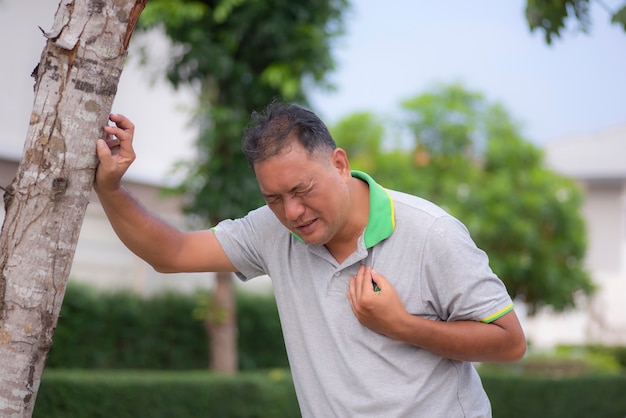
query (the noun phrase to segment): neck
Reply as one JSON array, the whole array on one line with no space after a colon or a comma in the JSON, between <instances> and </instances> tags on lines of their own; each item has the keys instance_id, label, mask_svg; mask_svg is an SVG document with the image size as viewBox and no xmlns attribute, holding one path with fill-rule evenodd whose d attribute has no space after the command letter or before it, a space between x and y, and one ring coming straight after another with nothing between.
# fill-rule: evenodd
<instances>
[{"instance_id":1,"label":"neck","mask_svg":"<svg viewBox=\"0 0 626 418\"><path fill-rule=\"evenodd\" d=\"M367 183L356 178L352 178L349 183L350 193L350 214L341 233L339 234L326 244L327 249L339 263L343 262L349 255L356 251L358 239L363 233L367 225L369 216L369 187Z\"/></svg>"}]
</instances>

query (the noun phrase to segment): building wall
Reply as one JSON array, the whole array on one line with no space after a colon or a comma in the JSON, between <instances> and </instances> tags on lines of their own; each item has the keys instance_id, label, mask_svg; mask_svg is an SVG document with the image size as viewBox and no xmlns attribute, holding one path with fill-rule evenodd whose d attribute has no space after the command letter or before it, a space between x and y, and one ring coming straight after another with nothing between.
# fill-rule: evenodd
<instances>
[{"instance_id":1,"label":"building wall","mask_svg":"<svg viewBox=\"0 0 626 418\"><path fill-rule=\"evenodd\" d=\"M585 186L585 201L583 212L587 225L587 234L589 245L586 261L587 267L593 271L605 274L619 274L624 273L623 257L625 241L624 239L625 233L624 217L626 193L624 182L588 182Z\"/></svg>"},{"instance_id":2,"label":"building wall","mask_svg":"<svg viewBox=\"0 0 626 418\"><path fill-rule=\"evenodd\" d=\"M574 136L548 145L546 154L548 165L557 172L578 181L584 192L582 212L586 225L587 249L585 257L585 265L597 287L595 294L589 299L579 298L576 310L556 314L547 308L534 317L525 318L524 324L528 339L535 347L546 348L559 344L580 344L593 343L626 345L626 257L626 158L626 125L591 134Z\"/></svg>"},{"instance_id":3,"label":"building wall","mask_svg":"<svg viewBox=\"0 0 626 418\"><path fill-rule=\"evenodd\" d=\"M589 304L587 312L589 317L588 337L590 341L611 344L626 344L626 268L626 181L614 181L585 181L586 197L583 213L587 222L587 234L589 242L589 249L586 260L586 264L593 276L594 282L598 287L598 291Z\"/></svg>"},{"instance_id":4,"label":"building wall","mask_svg":"<svg viewBox=\"0 0 626 418\"><path fill-rule=\"evenodd\" d=\"M585 265L598 289L590 299L579 297L576 310L558 313L546 308L534 317L525 318L524 322L528 340L537 348L550 348L557 344L584 344L591 343L626 345L626 304L624 300L626 296L626 270L624 270L626 237L626 183L612 181L607 183L594 181L592 182L581 182L585 195L582 212L586 224L587 246Z\"/></svg>"}]
</instances>

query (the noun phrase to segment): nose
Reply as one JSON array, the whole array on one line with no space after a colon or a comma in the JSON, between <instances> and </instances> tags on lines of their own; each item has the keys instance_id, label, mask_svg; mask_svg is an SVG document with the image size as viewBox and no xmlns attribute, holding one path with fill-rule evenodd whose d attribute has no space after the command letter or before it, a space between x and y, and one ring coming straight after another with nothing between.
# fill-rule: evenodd
<instances>
[{"instance_id":1,"label":"nose","mask_svg":"<svg viewBox=\"0 0 626 418\"><path fill-rule=\"evenodd\" d=\"M305 211L305 207L299 199L292 197L288 197L284 199L284 213L286 218L291 221L295 221L303 215Z\"/></svg>"}]
</instances>

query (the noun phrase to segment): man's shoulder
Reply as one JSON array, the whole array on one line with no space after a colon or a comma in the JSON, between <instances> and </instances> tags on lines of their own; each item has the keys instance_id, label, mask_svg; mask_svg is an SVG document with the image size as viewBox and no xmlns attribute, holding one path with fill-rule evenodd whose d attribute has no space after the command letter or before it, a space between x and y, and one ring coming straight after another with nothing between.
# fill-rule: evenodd
<instances>
[{"instance_id":1,"label":"man's shoulder","mask_svg":"<svg viewBox=\"0 0 626 418\"><path fill-rule=\"evenodd\" d=\"M223 220L212 229L217 232L223 232L233 234L240 234L244 233L253 236L267 237L271 235L275 235L278 232L289 234L270 209L265 205L246 213L246 215L240 218Z\"/></svg>"},{"instance_id":2,"label":"man's shoulder","mask_svg":"<svg viewBox=\"0 0 626 418\"><path fill-rule=\"evenodd\" d=\"M422 216L428 219L434 220L443 217L447 217L451 215L448 212L436 204L424 198L395 190L387 189L387 191L392 199L396 208L396 214L398 215L407 214L411 216Z\"/></svg>"},{"instance_id":3,"label":"man's shoulder","mask_svg":"<svg viewBox=\"0 0 626 418\"><path fill-rule=\"evenodd\" d=\"M279 222L278 220L271 210L267 205L264 205L252 210L247 214L245 218L260 219L264 219L270 218L277 222Z\"/></svg>"}]
</instances>

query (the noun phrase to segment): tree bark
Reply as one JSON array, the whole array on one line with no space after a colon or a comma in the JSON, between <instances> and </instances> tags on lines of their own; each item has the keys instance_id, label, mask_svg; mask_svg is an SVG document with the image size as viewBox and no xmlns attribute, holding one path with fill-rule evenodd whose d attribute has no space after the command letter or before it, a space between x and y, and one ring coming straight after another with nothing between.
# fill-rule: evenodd
<instances>
[{"instance_id":1,"label":"tree bark","mask_svg":"<svg viewBox=\"0 0 626 418\"><path fill-rule=\"evenodd\" d=\"M32 417L35 400L61 306L78 237L88 202L96 166L95 141L103 136L102 127L107 124L132 33L147 0L61 0L50 31L44 32L47 42L38 65L33 72L35 79L35 98L22 159L15 179L6 189L4 197L6 214L0 237L0 417Z\"/></svg>"},{"instance_id":2,"label":"tree bark","mask_svg":"<svg viewBox=\"0 0 626 418\"><path fill-rule=\"evenodd\" d=\"M236 306L234 294L234 286L232 274L225 272L220 272L216 274L216 279L212 302L209 306L206 325L210 340L210 369L216 372L226 374L235 374L238 368L237 345Z\"/></svg>"}]
</instances>

